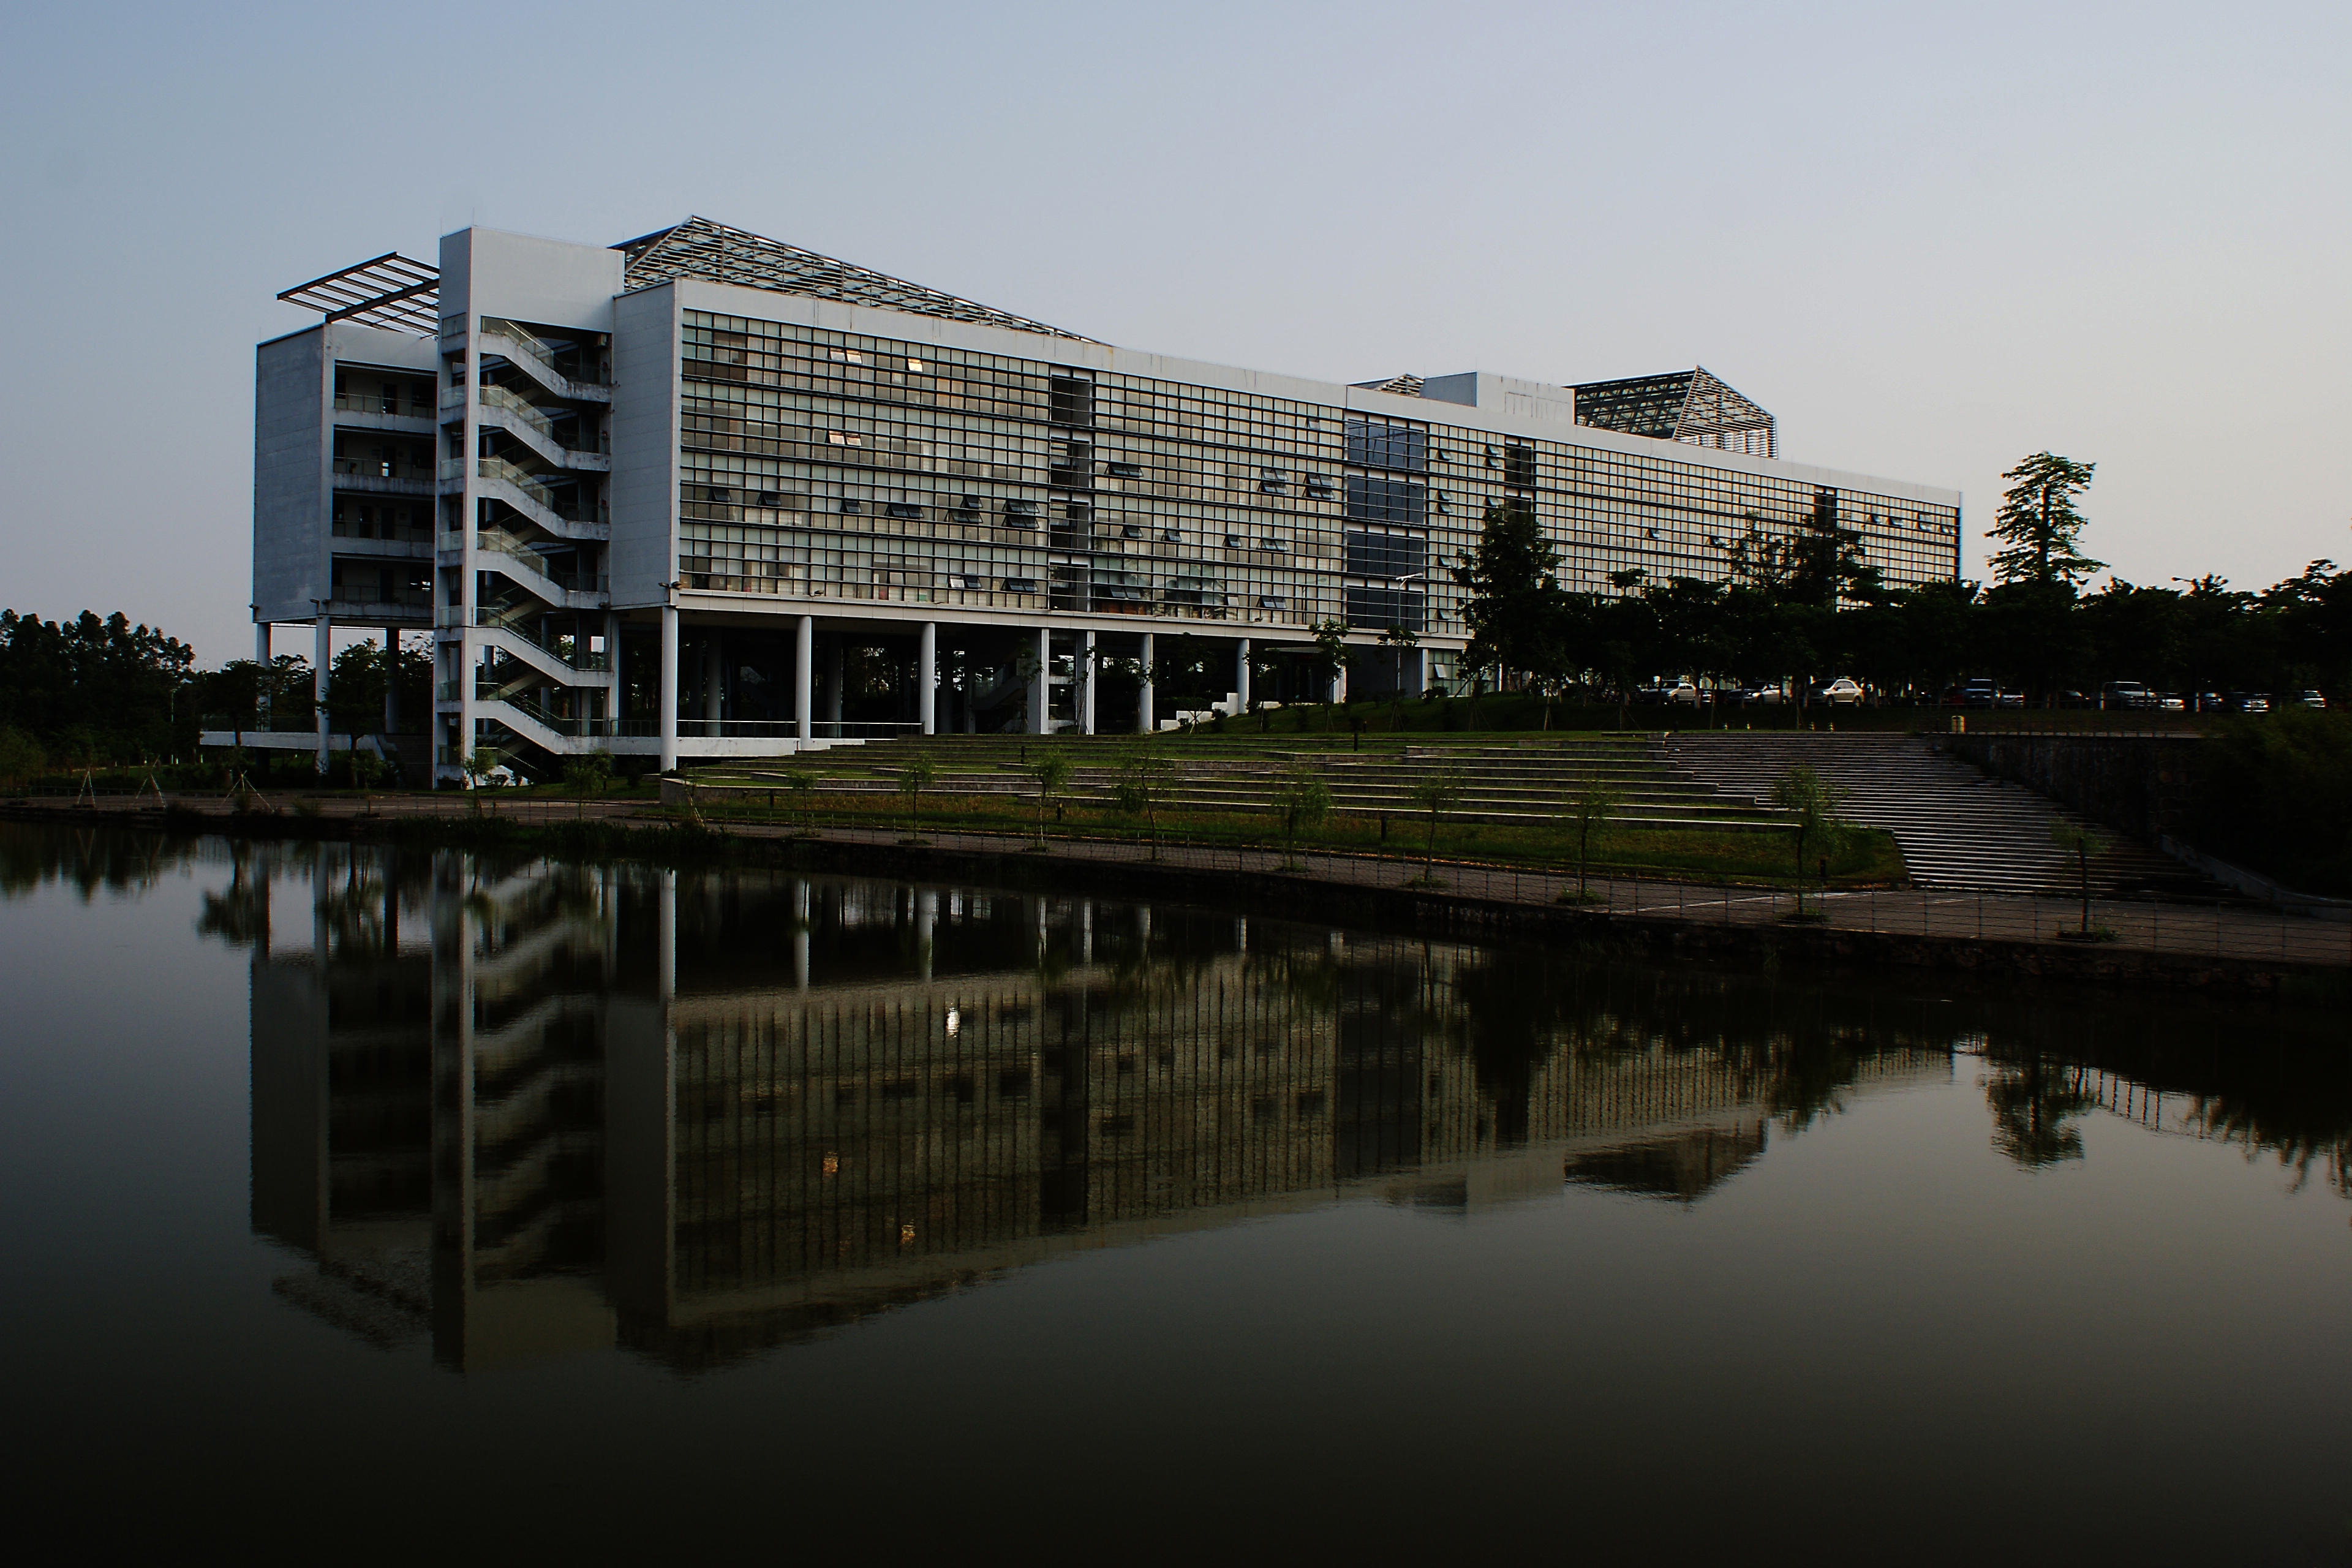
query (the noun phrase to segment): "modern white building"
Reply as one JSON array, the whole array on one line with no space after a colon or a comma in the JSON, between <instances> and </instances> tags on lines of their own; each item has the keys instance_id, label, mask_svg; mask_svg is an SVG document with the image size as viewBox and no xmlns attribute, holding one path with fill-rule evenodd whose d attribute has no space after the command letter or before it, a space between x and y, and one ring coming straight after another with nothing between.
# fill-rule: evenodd
<instances>
[{"instance_id":1,"label":"modern white building","mask_svg":"<svg viewBox=\"0 0 2352 1568\"><path fill-rule=\"evenodd\" d=\"M657 757L662 766L906 732L1151 727L1177 708L1326 694L1313 635L1344 624L1348 679L1382 690L1453 679L1467 636L1447 566L1470 547L1490 507L1531 508L1560 551L1568 587L1606 592L1611 573L1725 579L1740 552L1837 532L1893 587L1958 575L1959 495L1780 461L1771 416L1704 371L1566 387L1480 373L1342 385L1129 351L700 218L608 248L470 228L443 239L437 268L389 255L286 291L326 319L257 349L254 602L265 658L273 624L312 626L322 668L331 626L431 630L437 670L430 742L437 777L488 744L529 773L592 749Z\"/></svg>"}]
</instances>

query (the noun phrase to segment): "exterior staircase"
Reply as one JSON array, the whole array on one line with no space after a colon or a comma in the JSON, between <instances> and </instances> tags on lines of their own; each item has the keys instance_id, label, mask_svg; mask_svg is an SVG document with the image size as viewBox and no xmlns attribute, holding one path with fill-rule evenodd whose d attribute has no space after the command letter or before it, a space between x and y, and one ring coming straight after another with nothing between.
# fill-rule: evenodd
<instances>
[{"instance_id":1,"label":"exterior staircase","mask_svg":"<svg viewBox=\"0 0 2352 1568\"><path fill-rule=\"evenodd\" d=\"M1920 736L1880 733L1733 733L1676 735L1659 743L1662 758L1681 775L1762 807L1775 782L1801 763L1809 765L1841 792L1840 814L1851 823L1887 830L1896 840L1915 884L1927 888L2063 895L2077 890L2079 874L2050 836L2058 820L2092 826L2032 790L1990 776ZM2091 863L2092 890L2101 897L2176 897L2214 901L2229 896L2225 889L2166 855L2102 830L2114 847Z\"/></svg>"}]
</instances>

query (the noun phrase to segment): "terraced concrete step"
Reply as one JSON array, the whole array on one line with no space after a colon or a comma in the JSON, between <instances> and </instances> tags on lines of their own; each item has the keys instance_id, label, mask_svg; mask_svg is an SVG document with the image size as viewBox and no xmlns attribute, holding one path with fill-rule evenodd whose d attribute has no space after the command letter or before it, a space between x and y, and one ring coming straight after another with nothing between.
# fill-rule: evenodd
<instances>
[{"instance_id":1,"label":"terraced concrete step","mask_svg":"<svg viewBox=\"0 0 2352 1568\"><path fill-rule=\"evenodd\" d=\"M1673 739L1660 745L1661 757L1691 778L1759 805L1769 800L1773 784L1800 763L1811 767L1842 793L1841 814L1852 822L1887 830L1895 837L1914 880L1923 886L2062 894L2077 889L2079 872L2050 837L2057 822L2088 826L2034 792L1989 776L1917 736L1818 734ZM2092 862L2093 892L2101 896L2148 894L2219 899L2225 891L2155 850L2123 841Z\"/></svg>"}]
</instances>

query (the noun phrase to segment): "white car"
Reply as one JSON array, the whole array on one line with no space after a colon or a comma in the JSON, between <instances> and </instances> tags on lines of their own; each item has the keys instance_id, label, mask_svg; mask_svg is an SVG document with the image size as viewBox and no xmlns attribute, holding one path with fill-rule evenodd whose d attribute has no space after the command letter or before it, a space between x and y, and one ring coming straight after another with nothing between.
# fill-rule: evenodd
<instances>
[{"instance_id":1,"label":"white car","mask_svg":"<svg viewBox=\"0 0 2352 1568\"><path fill-rule=\"evenodd\" d=\"M1838 678L1821 689L1816 695L1819 700L1835 705L1859 705L1867 694L1863 687L1850 678Z\"/></svg>"}]
</instances>

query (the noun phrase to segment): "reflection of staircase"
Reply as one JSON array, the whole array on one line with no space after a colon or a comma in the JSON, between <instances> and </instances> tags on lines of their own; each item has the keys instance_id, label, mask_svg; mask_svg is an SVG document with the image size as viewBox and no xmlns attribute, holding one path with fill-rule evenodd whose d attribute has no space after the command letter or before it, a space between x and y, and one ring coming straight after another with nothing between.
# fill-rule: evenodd
<instances>
[{"instance_id":1,"label":"reflection of staircase","mask_svg":"<svg viewBox=\"0 0 2352 1568\"><path fill-rule=\"evenodd\" d=\"M1661 752L1667 763L1692 780L1762 805L1776 781L1803 763L1843 792L1840 815L1859 825L1885 829L1895 837L1915 882L1924 887L2065 893L2076 886L2063 855L2050 839L2053 823L2080 821L2044 797L1945 754L1921 737L1878 733L1685 734L1663 742ZM2093 891L2107 896L2160 894L2211 899L2226 896L2221 889L2166 856L2108 833L2116 846L2092 864Z\"/></svg>"}]
</instances>

